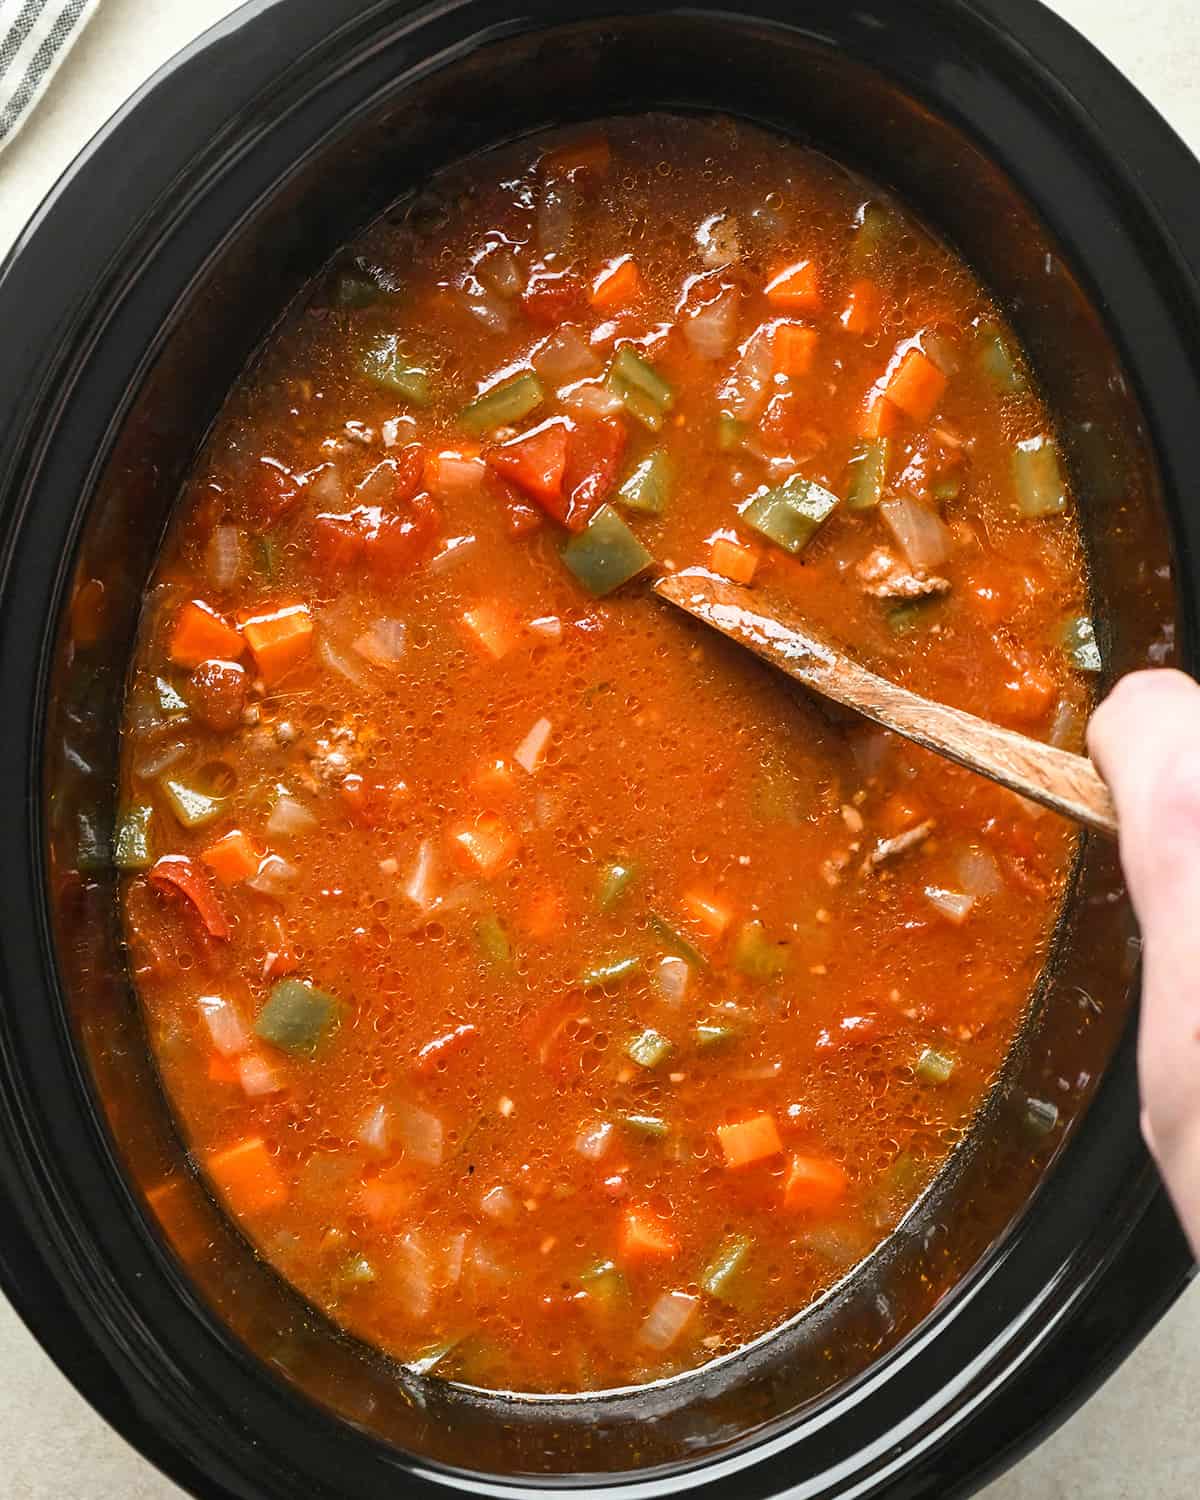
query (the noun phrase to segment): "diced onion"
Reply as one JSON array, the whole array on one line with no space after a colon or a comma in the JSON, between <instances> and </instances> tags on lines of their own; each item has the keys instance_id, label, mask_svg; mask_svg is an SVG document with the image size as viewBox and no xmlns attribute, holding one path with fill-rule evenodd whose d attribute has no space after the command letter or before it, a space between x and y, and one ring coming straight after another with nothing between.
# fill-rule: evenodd
<instances>
[{"instance_id":1,"label":"diced onion","mask_svg":"<svg viewBox=\"0 0 1200 1500\"><path fill-rule=\"evenodd\" d=\"M562 640L563 629L561 620L555 616L543 616L529 622L527 628L531 633L548 642L557 643Z\"/></svg>"},{"instance_id":2,"label":"diced onion","mask_svg":"<svg viewBox=\"0 0 1200 1500\"><path fill-rule=\"evenodd\" d=\"M558 793L540 788L534 798L534 822L538 828L545 829L555 826L561 819L563 808L562 798Z\"/></svg>"},{"instance_id":3,"label":"diced onion","mask_svg":"<svg viewBox=\"0 0 1200 1500\"><path fill-rule=\"evenodd\" d=\"M602 1121L587 1126L580 1130L575 1140L575 1150L581 1156L590 1161L598 1161L602 1159L610 1147L614 1133L612 1122Z\"/></svg>"},{"instance_id":4,"label":"diced onion","mask_svg":"<svg viewBox=\"0 0 1200 1500\"><path fill-rule=\"evenodd\" d=\"M425 1247L416 1234L410 1232L401 1239L397 1247L394 1260L395 1272L391 1284L400 1305L410 1318L419 1321L427 1319L432 1311L433 1299L433 1278L430 1257Z\"/></svg>"},{"instance_id":5,"label":"diced onion","mask_svg":"<svg viewBox=\"0 0 1200 1500\"><path fill-rule=\"evenodd\" d=\"M571 183L565 179L546 182L537 206L536 227L538 249L547 260L565 254L569 249L575 226L576 192Z\"/></svg>"},{"instance_id":6,"label":"diced onion","mask_svg":"<svg viewBox=\"0 0 1200 1500\"><path fill-rule=\"evenodd\" d=\"M334 463L327 463L307 474L306 496L321 509L340 510L346 503L346 488L340 472Z\"/></svg>"},{"instance_id":7,"label":"diced onion","mask_svg":"<svg viewBox=\"0 0 1200 1500\"><path fill-rule=\"evenodd\" d=\"M241 1086L247 1097L259 1097L278 1092L283 1088L283 1083L273 1065L258 1054L247 1054L238 1060L238 1070Z\"/></svg>"},{"instance_id":8,"label":"diced onion","mask_svg":"<svg viewBox=\"0 0 1200 1500\"><path fill-rule=\"evenodd\" d=\"M490 1189L483 1194L480 1201L480 1210L488 1217L507 1226L515 1223L519 1215L519 1203L511 1188L505 1185L500 1185Z\"/></svg>"},{"instance_id":9,"label":"diced onion","mask_svg":"<svg viewBox=\"0 0 1200 1500\"><path fill-rule=\"evenodd\" d=\"M924 891L925 898L945 917L955 925L959 925L965 921L976 901L976 896L935 886L927 886Z\"/></svg>"},{"instance_id":10,"label":"diced onion","mask_svg":"<svg viewBox=\"0 0 1200 1500\"><path fill-rule=\"evenodd\" d=\"M476 457L467 457L451 452L442 452L433 456L427 464L426 483L433 497L448 503L477 495L482 485L486 471L483 459Z\"/></svg>"},{"instance_id":11,"label":"diced onion","mask_svg":"<svg viewBox=\"0 0 1200 1500\"><path fill-rule=\"evenodd\" d=\"M623 409L622 397L602 382L586 380L561 388L558 393L561 403L574 412L587 417L601 418L615 414Z\"/></svg>"},{"instance_id":12,"label":"diced onion","mask_svg":"<svg viewBox=\"0 0 1200 1500\"><path fill-rule=\"evenodd\" d=\"M239 532L234 525L219 525L212 531L206 551L206 570L209 581L215 590L224 591L232 588L241 576L243 567L243 554Z\"/></svg>"},{"instance_id":13,"label":"diced onion","mask_svg":"<svg viewBox=\"0 0 1200 1500\"><path fill-rule=\"evenodd\" d=\"M286 893L299 874L298 869L280 856L273 854L267 854L260 863L257 873L245 882L247 886L262 894L278 898Z\"/></svg>"},{"instance_id":14,"label":"diced onion","mask_svg":"<svg viewBox=\"0 0 1200 1500\"><path fill-rule=\"evenodd\" d=\"M390 1137L389 1118L386 1106L381 1103L371 1110L361 1122L356 1133L357 1140L369 1150L381 1155L386 1154L389 1148Z\"/></svg>"},{"instance_id":15,"label":"diced onion","mask_svg":"<svg viewBox=\"0 0 1200 1500\"><path fill-rule=\"evenodd\" d=\"M437 902L435 886L435 861L433 840L425 839L419 846L413 868L403 887L404 895L422 911L430 911Z\"/></svg>"},{"instance_id":16,"label":"diced onion","mask_svg":"<svg viewBox=\"0 0 1200 1500\"><path fill-rule=\"evenodd\" d=\"M184 757L189 753L189 746L183 741L172 740L150 750L133 765L134 774L141 779L152 779Z\"/></svg>"},{"instance_id":17,"label":"diced onion","mask_svg":"<svg viewBox=\"0 0 1200 1500\"><path fill-rule=\"evenodd\" d=\"M773 356L770 339L766 328L759 328L741 347L739 357L719 394L722 403L732 416L741 421L754 422L760 415L766 402L773 370Z\"/></svg>"},{"instance_id":18,"label":"diced onion","mask_svg":"<svg viewBox=\"0 0 1200 1500\"><path fill-rule=\"evenodd\" d=\"M506 246L495 246L480 259L476 267L476 273L480 280L500 296L506 298L512 298L521 290L523 279L520 267L511 249Z\"/></svg>"},{"instance_id":19,"label":"diced onion","mask_svg":"<svg viewBox=\"0 0 1200 1500\"><path fill-rule=\"evenodd\" d=\"M658 1352L664 1351L674 1344L691 1322L697 1310L698 1298L682 1292L675 1291L661 1294L654 1303L638 1334L640 1343Z\"/></svg>"},{"instance_id":20,"label":"diced onion","mask_svg":"<svg viewBox=\"0 0 1200 1500\"><path fill-rule=\"evenodd\" d=\"M534 774L542 763L552 730L551 720L543 717L536 721L530 729L514 753L514 759L528 774Z\"/></svg>"},{"instance_id":21,"label":"diced onion","mask_svg":"<svg viewBox=\"0 0 1200 1500\"><path fill-rule=\"evenodd\" d=\"M450 1237L446 1247L444 1269L446 1283L451 1286L457 1285L461 1279L468 1235L464 1231Z\"/></svg>"},{"instance_id":22,"label":"diced onion","mask_svg":"<svg viewBox=\"0 0 1200 1500\"><path fill-rule=\"evenodd\" d=\"M570 324L563 324L539 344L529 359L536 373L550 384L556 385L599 373L600 361L579 329Z\"/></svg>"},{"instance_id":23,"label":"diced onion","mask_svg":"<svg viewBox=\"0 0 1200 1500\"><path fill-rule=\"evenodd\" d=\"M316 815L300 801L289 793L280 792L266 824L266 831L273 837L287 837L301 835L316 827L318 822Z\"/></svg>"},{"instance_id":24,"label":"diced onion","mask_svg":"<svg viewBox=\"0 0 1200 1500\"><path fill-rule=\"evenodd\" d=\"M422 1165L437 1166L442 1163L444 1134L441 1120L436 1116L416 1106L404 1103L394 1106L394 1142L408 1158Z\"/></svg>"},{"instance_id":25,"label":"diced onion","mask_svg":"<svg viewBox=\"0 0 1200 1500\"><path fill-rule=\"evenodd\" d=\"M368 686L366 675L349 657L326 636L321 636L318 645L318 655L325 666L345 678L357 687L364 688Z\"/></svg>"},{"instance_id":26,"label":"diced onion","mask_svg":"<svg viewBox=\"0 0 1200 1500\"><path fill-rule=\"evenodd\" d=\"M684 335L692 349L704 359L714 360L725 357L732 346L736 335L739 294L734 288L729 288L714 300L701 307L685 319L683 326Z\"/></svg>"},{"instance_id":27,"label":"diced onion","mask_svg":"<svg viewBox=\"0 0 1200 1500\"><path fill-rule=\"evenodd\" d=\"M669 1005L678 1006L685 999L690 979L690 965L683 959L676 956L664 956L656 965L656 981L663 1000Z\"/></svg>"},{"instance_id":28,"label":"diced onion","mask_svg":"<svg viewBox=\"0 0 1200 1500\"><path fill-rule=\"evenodd\" d=\"M214 1048L224 1057L231 1057L243 1052L248 1044L248 1038L237 1011L223 996L200 996L198 1003L202 1017L206 1025Z\"/></svg>"},{"instance_id":29,"label":"diced onion","mask_svg":"<svg viewBox=\"0 0 1200 1500\"><path fill-rule=\"evenodd\" d=\"M439 572L471 552L477 544L477 538L472 533L446 539L437 553L432 556L426 566L428 572Z\"/></svg>"},{"instance_id":30,"label":"diced onion","mask_svg":"<svg viewBox=\"0 0 1200 1500\"><path fill-rule=\"evenodd\" d=\"M965 893L979 899L995 894L1002 888L1002 877L996 861L987 850L969 847L963 850L956 862L959 885Z\"/></svg>"},{"instance_id":31,"label":"diced onion","mask_svg":"<svg viewBox=\"0 0 1200 1500\"><path fill-rule=\"evenodd\" d=\"M493 290L479 282L463 290L461 295L463 304L467 311L486 328L497 333L505 332L510 328L512 313L509 304Z\"/></svg>"},{"instance_id":32,"label":"diced onion","mask_svg":"<svg viewBox=\"0 0 1200 1500\"><path fill-rule=\"evenodd\" d=\"M395 666L403 657L406 644L406 626L398 619L383 617L373 622L367 631L355 639L351 649L374 665L387 668Z\"/></svg>"},{"instance_id":33,"label":"diced onion","mask_svg":"<svg viewBox=\"0 0 1200 1500\"><path fill-rule=\"evenodd\" d=\"M911 567L919 571L926 571L940 565L947 558L949 538L945 527L938 516L930 509L907 496L900 496L883 502L879 507L881 515Z\"/></svg>"}]
</instances>

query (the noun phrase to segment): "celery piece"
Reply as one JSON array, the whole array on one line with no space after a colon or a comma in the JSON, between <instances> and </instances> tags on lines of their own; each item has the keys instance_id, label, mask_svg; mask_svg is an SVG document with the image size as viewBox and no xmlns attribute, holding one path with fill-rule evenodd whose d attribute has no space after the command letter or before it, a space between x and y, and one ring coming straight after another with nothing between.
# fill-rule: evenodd
<instances>
[{"instance_id":1,"label":"celery piece","mask_svg":"<svg viewBox=\"0 0 1200 1500\"><path fill-rule=\"evenodd\" d=\"M674 403L674 391L668 382L662 378L652 365L627 345L623 345L614 356L606 376L606 384L622 401L628 412L650 431L657 432L662 428L666 415Z\"/></svg>"},{"instance_id":2,"label":"celery piece","mask_svg":"<svg viewBox=\"0 0 1200 1500\"><path fill-rule=\"evenodd\" d=\"M703 954L657 912L651 910L648 914L651 927L655 934L668 950L688 962L694 969L703 970L710 966Z\"/></svg>"},{"instance_id":3,"label":"celery piece","mask_svg":"<svg viewBox=\"0 0 1200 1500\"><path fill-rule=\"evenodd\" d=\"M173 814L184 827L191 828L202 827L215 820L221 813L225 799L206 794L175 778L162 778L160 785Z\"/></svg>"},{"instance_id":4,"label":"celery piece","mask_svg":"<svg viewBox=\"0 0 1200 1500\"><path fill-rule=\"evenodd\" d=\"M764 492L751 501L742 513L744 521L761 534L793 555L801 552L839 504L838 497L814 482L794 474L780 486Z\"/></svg>"},{"instance_id":5,"label":"celery piece","mask_svg":"<svg viewBox=\"0 0 1200 1500\"><path fill-rule=\"evenodd\" d=\"M640 968L639 960L632 955L609 962L592 966L581 975L580 982L585 989L613 986L619 984L636 972Z\"/></svg>"},{"instance_id":6,"label":"celery piece","mask_svg":"<svg viewBox=\"0 0 1200 1500\"><path fill-rule=\"evenodd\" d=\"M545 399L544 389L539 379L531 373L523 373L488 390L467 405L460 414L461 424L474 433L481 434L521 421L539 407Z\"/></svg>"},{"instance_id":7,"label":"celery piece","mask_svg":"<svg viewBox=\"0 0 1200 1500\"><path fill-rule=\"evenodd\" d=\"M606 865L600 872L596 899L599 910L606 913L612 910L637 877L637 866L627 860L616 860Z\"/></svg>"},{"instance_id":8,"label":"celery piece","mask_svg":"<svg viewBox=\"0 0 1200 1500\"><path fill-rule=\"evenodd\" d=\"M977 362L999 392L1006 395L1021 394L1028 390L1028 382L1015 357L1007 338L997 325L989 323L980 327L977 338L976 351Z\"/></svg>"},{"instance_id":9,"label":"celery piece","mask_svg":"<svg viewBox=\"0 0 1200 1500\"><path fill-rule=\"evenodd\" d=\"M594 1305L606 1312L614 1312L629 1301L629 1288L625 1277L612 1261L601 1261L580 1272L579 1280Z\"/></svg>"},{"instance_id":10,"label":"celery piece","mask_svg":"<svg viewBox=\"0 0 1200 1500\"><path fill-rule=\"evenodd\" d=\"M636 576L652 563L653 558L611 504L605 504L594 513L583 530L571 538L561 552L563 561L584 587L597 597L608 594Z\"/></svg>"},{"instance_id":11,"label":"celery piece","mask_svg":"<svg viewBox=\"0 0 1200 1500\"><path fill-rule=\"evenodd\" d=\"M495 967L504 967L511 963L512 955L512 948L510 939L503 923L496 914L489 914L480 920L476 927L476 937L479 948L484 958Z\"/></svg>"},{"instance_id":12,"label":"celery piece","mask_svg":"<svg viewBox=\"0 0 1200 1500\"><path fill-rule=\"evenodd\" d=\"M1056 443L1050 437L1040 435L1018 443L1012 453L1012 473L1019 507L1022 515L1028 518L1042 518L1063 513L1067 506L1067 492L1060 465Z\"/></svg>"},{"instance_id":13,"label":"celery piece","mask_svg":"<svg viewBox=\"0 0 1200 1500\"><path fill-rule=\"evenodd\" d=\"M386 333L373 340L363 353L360 366L362 372L371 382L400 396L410 405L424 407L430 403L432 396L429 369L405 355L399 335Z\"/></svg>"},{"instance_id":14,"label":"celery piece","mask_svg":"<svg viewBox=\"0 0 1200 1500\"><path fill-rule=\"evenodd\" d=\"M955 1060L948 1055L930 1047L923 1050L917 1062L915 1070L916 1076L924 1082L939 1085L948 1082L954 1072Z\"/></svg>"},{"instance_id":15,"label":"celery piece","mask_svg":"<svg viewBox=\"0 0 1200 1500\"><path fill-rule=\"evenodd\" d=\"M749 431L747 424L726 411L721 411L718 416L716 437L719 451L727 453L739 451L745 447Z\"/></svg>"},{"instance_id":16,"label":"celery piece","mask_svg":"<svg viewBox=\"0 0 1200 1500\"><path fill-rule=\"evenodd\" d=\"M118 870L146 870L154 862L149 831L154 809L148 804L138 804L124 810L118 818L114 837L113 860Z\"/></svg>"},{"instance_id":17,"label":"celery piece","mask_svg":"<svg viewBox=\"0 0 1200 1500\"><path fill-rule=\"evenodd\" d=\"M664 450L658 449L641 461L616 492L615 501L628 511L660 516L666 509L671 485L672 473L671 461Z\"/></svg>"},{"instance_id":18,"label":"celery piece","mask_svg":"<svg viewBox=\"0 0 1200 1500\"><path fill-rule=\"evenodd\" d=\"M638 1113L628 1113L619 1117L619 1123L632 1134L643 1139L665 1139L669 1133L669 1127L666 1121L657 1116Z\"/></svg>"},{"instance_id":19,"label":"celery piece","mask_svg":"<svg viewBox=\"0 0 1200 1500\"><path fill-rule=\"evenodd\" d=\"M340 1004L334 996L298 980L288 978L275 983L266 1003L255 1021L254 1031L259 1038L285 1051L293 1053L311 1053L338 1019Z\"/></svg>"}]
</instances>

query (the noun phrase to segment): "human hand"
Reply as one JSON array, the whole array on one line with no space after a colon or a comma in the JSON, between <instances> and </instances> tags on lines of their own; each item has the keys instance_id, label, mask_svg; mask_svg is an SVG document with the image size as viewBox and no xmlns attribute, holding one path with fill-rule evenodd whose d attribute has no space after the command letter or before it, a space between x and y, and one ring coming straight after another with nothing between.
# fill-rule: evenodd
<instances>
[{"instance_id":1,"label":"human hand","mask_svg":"<svg viewBox=\"0 0 1200 1500\"><path fill-rule=\"evenodd\" d=\"M1200 1254L1200 685L1180 671L1161 669L1134 673L1122 679L1093 716L1088 732L1088 749L1112 791L1118 811L1122 865L1143 938L1143 989L1138 1051L1143 1134L1158 1163L1194 1251Z\"/></svg>"}]
</instances>

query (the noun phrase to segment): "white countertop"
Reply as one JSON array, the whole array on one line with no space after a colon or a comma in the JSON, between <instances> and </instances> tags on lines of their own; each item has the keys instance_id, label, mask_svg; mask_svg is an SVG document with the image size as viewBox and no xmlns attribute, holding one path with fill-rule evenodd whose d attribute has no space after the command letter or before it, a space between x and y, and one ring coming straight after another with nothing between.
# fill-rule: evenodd
<instances>
[{"instance_id":1,"label":"white countertop","mask_svg":"<svg viewBox=\"0 0 1200 1500\"><path fill-rule=\"evenodd\" d=\"M1193 1288L1094 1398L1041 1447L985 1492L986 1500L1193 1500L1200 1495L1200 1430L1195 1421L1200 1374L1200 1289ZM88 138L155 67L199 32L236 8L236 0L102 0L98 11L24 130L0 158L0 256L4 253L45 192ZM84 1404L0 1298L0 1497L4 1500L170 1500L183 1494L142 1460ZM1115 61L1150 98L1194 149L1200 153L1200 8L1191 0L1050 0L1051 4Z\"/></svg>"}]
</instances>

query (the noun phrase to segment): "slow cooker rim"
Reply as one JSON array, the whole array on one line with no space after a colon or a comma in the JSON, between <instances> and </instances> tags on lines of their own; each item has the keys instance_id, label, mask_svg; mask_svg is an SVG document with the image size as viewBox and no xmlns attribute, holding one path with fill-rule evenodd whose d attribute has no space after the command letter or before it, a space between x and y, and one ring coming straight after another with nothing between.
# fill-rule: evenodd
<instances>
[{"instance_id":1,"label":"slow cooker rim","mask_svg":"<svg viewBox=\"0 0 1200 1500\"><path fill-rule=\"evenodd\" d=\"M237 1493L233 1489L218 1491L207 1487L210 1481L174 1444L162 1444L151 1423L145 1423L132 1405L122 1400L124 1393L113 1388L109 1357L65 1300L61 1300L50 1317L43 1300L48 1288L57 1295L59 1291L52 1278L48 1284L42 1274L46 1264L22 1229L21 1238L0 1248L0 1268L7 1293L45 1345L58 1351L55 1359L88 1397L125 1434L135 1433L134 1441L151 1459L200 1494ZM202 66L209 47L221 37L268 19L278 6L270 0L255 0L167 64L76 160L0 272L0 308L4 305L7 274L37 234L54 230L56 213L61 217L60 233L70 234L68 198L88 166L105 145L132 124L137 112L184 71ZM1156 1195L1150 1178L1142 1172L1141 1194L1146 1206L1129 1243L1099 1275L1109 1276L1115 1266L1126 1265L1132 1248L1144 1226L1154 1223L1156 1236L1169 1235L1160 1194ZM1122 105L1134 115L1151 116L1149 124L1169 135L1167 128L1145 102L1095 54L1095 60L1112 75L1105 86L1110 87L1118 79L1127 96ZM1025 12L1028 20L1044 25L1046 16L1039 5L1009 1L1002 27L1006 34L1013 31L1018 12ZM24 448L11 427L0 451L9 472ZM11 1224L20 1224L10 1180L13 1163L6 1150L5 1184ZM978 3L958 5L964 15L975 13L989 16L996 25L999 5ZM1184 1267L1175 1244L1172 1262L1175 1271L1166 1281L1176 1290ZM77 1341L68 1339L62 1330L77 1324ZM11 1119L5 1118L7 1142L15 1140ZM1072 45L1081 40L1064 28ZM1131 1066L1127 1047L1123 1065ZM357 18L349 7L350 25ZM1109 101L1110 121L1115 106ZM1186 157L1189 172L1195 165Z\"/></svg>"}]
</instances>

